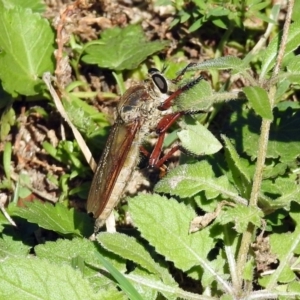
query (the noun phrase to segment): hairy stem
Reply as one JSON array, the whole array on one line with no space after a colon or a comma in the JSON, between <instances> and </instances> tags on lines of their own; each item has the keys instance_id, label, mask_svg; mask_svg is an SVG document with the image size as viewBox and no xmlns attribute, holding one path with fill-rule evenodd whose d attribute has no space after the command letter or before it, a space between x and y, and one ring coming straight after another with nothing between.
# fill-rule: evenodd
<instances>
[{"instance_id":1,"label":"hairy stem","mask_svg":"<svg viewBox=\"0 0 300 300\"><path fill-rule=\"evenodd\" d=\"M255 173L253 179L253 184L250 199L249 206L257 206L260 188L261 188L263 170L265 162L267 150L269 134L271 123L271 121L265 120L263 118L261 129L261 136L260 134L258 153ZM249 222L247 230L244 234L243 233L240 250L238 256L237 266L238 272L238 278L242 278L242 273L247 260L248 253L252 239L252 237L255 231L255 226ZM294 4L294 0L289 0L287 14L284 26L279 50L275 66L273 70L272 79L278 75L284 54L290 25L292 12ZM275 100L276 86L270 87L269 96L271 106L273 109ZM240 280L240 288L242 288L242 280Z\"/></svg>"}]
</instances>

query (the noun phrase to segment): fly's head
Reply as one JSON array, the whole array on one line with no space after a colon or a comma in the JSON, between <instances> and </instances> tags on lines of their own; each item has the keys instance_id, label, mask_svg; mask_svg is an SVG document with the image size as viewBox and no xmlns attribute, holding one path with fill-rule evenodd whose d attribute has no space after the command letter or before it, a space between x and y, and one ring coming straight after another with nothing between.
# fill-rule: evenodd
<instances>
[{"instance_id":1,"label":"fly's head","mask_svg":"<svg viewBox=\"0 0 300 300\"><path fill-rule=\"evenodd\" d=\"M158 117L162 113L158 111L158 108L164 101L168 96L168 82L166 78L155 68L150 68L148 72L150 79L142 84L136 85L128 89L121 98L118 107L118 115L125 124L129 124L134 121L143 119L152 116L152 118Z\"/></svg>"}]
</instances>

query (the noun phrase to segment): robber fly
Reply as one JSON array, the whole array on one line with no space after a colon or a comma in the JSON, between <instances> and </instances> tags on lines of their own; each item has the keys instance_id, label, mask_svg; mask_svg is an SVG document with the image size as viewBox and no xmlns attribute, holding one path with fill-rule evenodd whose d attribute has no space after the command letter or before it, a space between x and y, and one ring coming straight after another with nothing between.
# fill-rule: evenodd
<instances>
[{"instance_id":1,"label":"robber fly","mask_svg":"<svg viewBox=\"0 0 300 300\"><path fill-rule=\"evenodd\" d=\"M130 87L121 98L117 110L117 118L111 130L104 150L97 167L95 173L91 186L87 202L87 211L92 213L96 219L95 231L102 227L114 208L119 202L125 188L132 175L133 172L139 161L139 154L141 145L149 133L155 131L159 136L158 141L150 157L149 162L150 166L155 167L161 166L166 159L179 148L174 148L161 160L160 155L165 133L174 121L184 114L184 112L169 113L168 110L171 105L171 101L186 89L197 82L199 82L202 76L173 93L170 93L169 88L172 82L167 80L156 68L150 68L148 72L150 78L143 83Z\"/></svg>"}]
</instances>

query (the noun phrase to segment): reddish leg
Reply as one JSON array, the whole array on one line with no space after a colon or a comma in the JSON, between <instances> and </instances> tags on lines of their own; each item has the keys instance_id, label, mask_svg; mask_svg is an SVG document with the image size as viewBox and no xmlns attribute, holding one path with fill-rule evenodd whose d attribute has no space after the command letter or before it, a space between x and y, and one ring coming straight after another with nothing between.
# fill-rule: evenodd
<instances>
[{"instance_id":1,"label":"reddish leg","mask_svg":"<svg viewBox=\"0 0 300 300\"><path fill-rule=\"evenodd\" d=\"M173 123L180 117L185 113L183 112L174 112L176 113L169 114L164 116L160 121L157 126L156 131L159 135L158 140L151 154L149 159L149 163L150 167L155 167L160 168L166 160L170 158L173 154L175 152L179 149L178 145L173 147L170 151L161 158L160 157L161 151L162 153L162 148L166 132Z\"/></svg>"},{"instance_id":2,"label":"reddish leg","mask_svg":"<svg viewBox=\"0 0 300 300\"><path fill-rule=\"evenodd\" d=\"M180 95L185 91L191 88L202 80L203 78L204 77L200 76L199 77L192 81L188 83L176 91L171 94L164 102L159 108L161 110L166 110L171 107L172 103L173 100ZM175 80L177 80L176 78Z\"/></svg>"},{"instance_id":3,"label":"reddish leg","mask_svg":"<svg viewBox=\"0 0 300 300\"><path fill-rule=\"evenodd\" d=\"M159 136L158 135L158 140L151 154L149 159L149 163L150 167L155 167L160 168L164 163L167 160L179 149L179 144L170 149L170 151L160 158L162 150L163 143L165 136L166 132L175 121L187 112L175 112L170 114L166 115L161 119L156 128L156 132ZM200 75L199 77L183 86L179 89L171 94L158 109L162 110L166 110L171 107L172 101L177 97L187 90L191 88L204 78ZM185 72L192 64L189 64L186 68L182 70L178 76L174 81L176 83L179 81Z\"/></svg>"}]
</instances>

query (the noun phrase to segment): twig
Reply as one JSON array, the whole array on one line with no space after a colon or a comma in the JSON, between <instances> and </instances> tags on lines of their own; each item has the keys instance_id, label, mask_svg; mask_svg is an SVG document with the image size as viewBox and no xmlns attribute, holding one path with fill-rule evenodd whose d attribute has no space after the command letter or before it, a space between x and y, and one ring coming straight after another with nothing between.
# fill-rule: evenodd
<instances>
[{"instance_id":1,"label":"twig","mask_svg":"<svg viewBox=\"0 0 300 300\"><path fill-rule=\"evenodd\" d=\"M11 225L15 226L16 227L17 227L16 223L13 220L9 215L6 210L5 208L5 204L7 200L7 198L8 198L6 194L2 193L0 193L0 209L5 217Z\"/></svg>"},{"instance_id":2,"label":"twig","mask_svg":"<svg viewBox=\"0 0 300 300\"><path fill-rule=\"evenodd\" d=\"M97 165L93 158L91 153L85 142L85 141L80 133L70 120L61 102L59 97L56 92L51 83L51 74L47 72L43 74L43 79L48 88L56 106L56 107L60 114L68 124L72 130L73 134L79 145L82 151L82 152L90 166L93 171L95 171Z\"/></svg>"}]
</instances>

